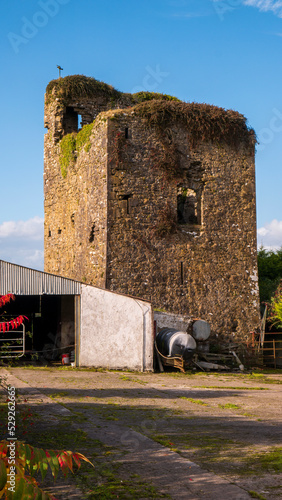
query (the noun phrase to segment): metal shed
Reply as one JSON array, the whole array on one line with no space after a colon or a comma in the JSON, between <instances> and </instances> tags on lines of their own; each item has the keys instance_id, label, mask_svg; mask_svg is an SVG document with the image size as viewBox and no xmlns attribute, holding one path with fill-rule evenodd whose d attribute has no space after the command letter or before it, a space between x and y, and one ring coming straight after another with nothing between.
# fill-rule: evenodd
<instances>
[{"instance_id":1,"label":"metal shed","mask_svg":"<svg viewBox=\"0 0 282 500\"><path fill-rule=\"evenodd\" d=\"M31 336L27 338L27 350L40 353L43 357L47 353L53 352L53 356L65 352L75 351L75 366L88 366L118 369L153 370L153 316L151 303L132 297L102 289L63 277L35 270L0 260L0 296L12 292L16 297L15 302L11 303L7 312L12 315L23 314L29 318L27 326Z\"/></svg>"}]
</instances>

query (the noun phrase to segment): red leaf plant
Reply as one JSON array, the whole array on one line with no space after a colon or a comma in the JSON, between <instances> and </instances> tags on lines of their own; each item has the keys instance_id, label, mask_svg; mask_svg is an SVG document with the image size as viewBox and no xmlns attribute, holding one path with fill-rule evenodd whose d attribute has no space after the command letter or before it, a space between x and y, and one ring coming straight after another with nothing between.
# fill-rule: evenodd
<instances>
[{"instance_id":1,"label":"red leaf plant","mask_svg":"<svg viewBox=\"0 0 282 500\"><path fill-rule=\"evenodd\" d=\"M59 470L61 469L65 477L69 471L73 472L73 461L79 469L81 463L81 459L93 465L85 456L79 453L74 453L70 451L65 451L45 450L33 447L23 442L17 441L13 443L14 451L11 459L11 454L8 450L11 442L3 440L0 443L0 499L10 500L14 499L37 500L57 500L54 496L42 490L35 479L34 474L40 471L43 480L47 473L49 466L54 479L57 478Z\"/></svg>"},{"instance_id":2,"label":"red leaf plant","mask_svg":"<svg viewBox=\"0 0 282 500\"><path fill-rule=\"evenodd\" d=\"M29 319L25 316L21 315L8 321L0 322L0 332L4 333L10 330L13 330L17 328L27 320ZM11 301L11 300L15 300L15 295L10 293L7 294L2 296L0 296L0 308Z\"/></svg>"}]
</instances>

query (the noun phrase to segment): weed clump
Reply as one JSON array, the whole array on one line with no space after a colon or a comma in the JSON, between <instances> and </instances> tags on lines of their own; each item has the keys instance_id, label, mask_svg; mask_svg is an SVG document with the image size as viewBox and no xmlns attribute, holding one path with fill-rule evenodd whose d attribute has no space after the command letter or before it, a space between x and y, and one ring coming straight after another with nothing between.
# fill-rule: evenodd
<instances>
[{"instance_id":1,"label":"weed clump","mask_svg":"<svg viewBox=\"0 0 282 500\"><path fill-rule=\"evenodd\" d=\"M165 94L150 92L143 92L143 91L132 94L120 92L112 86L96 79L92 77L87 77L83 75L70 75L63 78L55 79L49 82L46 88L47 100L47 104L51 102L55 97L65 100L79 98L89 98L97 96L105 96L112 102L121 99L123 96L127 102L132 105L146 101L156 100L167 101L174 101L181 102L178 98Z\"/></svg>"},{"instance_id":2,"label":"weed clump","mask_svg":"<svg viewBox=\"0 0 282 500\"><path fill-rule=\"evenodd\" d=\"M145 118L150 126L155 127L160 130L164 130L174 124L180 123L187 127L191 142L192 142L192 147L196 147L200 142L210 142L218 144L224 143L237 150L242 143L252 154L256 139L255 132L247 126L246 118L237 111L227 110L211 105L192 102L192 103L153 100L137 104L134 108L134 115Z\"/></svg>"},{"instance_id":3,"label":"weed clump","mask_svg":"<svg viewBox=\"0 0 282 500\"><path fill-rule=\"evenodd\" d=\"M93 97L99 95L105 95L110 98L117 99L121 97L122 93L117 90L112 86L91 77L87 77L83 75L70 75L63 78L55 79L49 82L46 89L47 98L47 102L51 101L53 96L65 99L87 97Z\"/></svg>"},{"instance_id":4,"label":"weed clump","mask_svg":"<svg viewBox=\"0 0 282 500\"><path fill-rule=\"evenodd\" d=\"M152 92L148 92L140 91L142 92L135 93L131 95L133 102L138 103L155 100L162 101L172 101L181 102L181 100L176 97L170 95L159 93Z\"/></svg>"}]
</instances>

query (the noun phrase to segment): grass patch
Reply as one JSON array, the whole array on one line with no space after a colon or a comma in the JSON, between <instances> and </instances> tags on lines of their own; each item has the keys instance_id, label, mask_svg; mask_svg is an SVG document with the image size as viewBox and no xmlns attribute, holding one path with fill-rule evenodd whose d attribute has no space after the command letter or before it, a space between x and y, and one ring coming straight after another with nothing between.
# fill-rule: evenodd
<instances>
[{"instance_id":1,"label":"grass patch","mask_svg":"<svg viewBox=\"0 0 282 500\"><path fill-rule=\"evenodd\" d=\"M63 449L75 451L83 453L91 460L95 467L94 469L83 463L80 470L73 476L70 477L70 481L83 491L88 499L108 500L111 498L118 498L124 500L135 498L148 498L156 499L165 498L169 500L170 496L159 493L154 486L148 482L141 480L137 475L125 475L120 472L121 465L117 461L121 460L124 453L111 446L105 445L99 440L90 438L84 430L79 428L75 424L78 420L75 414L70 417L64 417L58 425L54 426L46 425L46 419L42 417L42 423L38 420L34 429L32 429L29 435L29 441L45 449Z\"/></svg>"},{"instance_id":2,"label":"grass patch","mask_svg":"<svg viewBox=\"0 0 282 500\"><path fill-rule=\"evenodd\" d=\"M228 403L221 405L222 404L217 405L221 408L224 409L240 409L240 406L232 403Z\"/></svg>"},{"instance_id":3,"label":"grass patch","mask_svg":"<svg viewBox=\"0 0 282 500\"><path fill-rule=\"evenodd\" d=\"M120 375L120 377L119 378L124 381L128 381L140 384L142 385L146 385L148 382L145 381L137 378L129 377L125 375Z\"/></svg>"},{"instance_id":4,"label":"grass patch","mask_svg":"<svg viewBox=\"0 0 282 500\"><path fill-rule=\"evenodd\" d=\"M201 400L197 400L192 398L188 398L184 396L180 396L179 398L185 400L186 400L192 403L205 406L209 406L205 402Z\"/></svg>"},{"instance_id":5,"label":"grass patch","mask_svg":"<svg viewBox=\"0 0 282 500\"><path fill-rule=\"evenodd\" d=\"M212 431L203 430L201 427L192 425L189 433L178 432L174 428L173 433L157 434L151 433L150 438L171 449L177 452L186 458L195 462L205 469L211 471L216 474L235 474L239 477L261 475L266 472L275 473L280 471L281 464L278 450L273 450L259 455L254 453L247 442L241 442L215 435Z\"/></svg>"},{"instance_id":6,"label":"grass patch","mask_svg":"<svg viewBox=\"0 0 282 500\"><path fill-rule=\"evenodd\" d=\"M269 390L269 388L259 387L252 387L234 386L195 386L195 388L215 389L220 390L245 390L243 391L250 390Z\"/></svg>"},{"instance_id":7,"label":"grass patch","mask_svg":"<svg viewBox=\"0 0 282 500\"><path fill-rule=\"evenodd\" d=\"M268 377L265 374L261 373L252 373L244 376L249 380L258 380L266 384L276 384L280 385L282 384L282 380Z\"/></svg>"},{"instance_id":8,"label":"grass patch","mask_svg":"<svg viewBox=\"0 0 282 500\"><path fill-rule=\"evenodd\" d=\"M62 398L65 397L69 397L69 393L64 391L60 391L62 392L58 392L49 394L47 395L52 399Z\"/></svg>"},{"instance_id":9,"label":"grass patch","mask_svg":"<svg viewBox=\"0 0 282 500\"><path fill-rule=\"evenodd\" d=\"M189 433L168 435L162 434L154 434L150 435L151 439L176 452L181 454L188 450L189 456L196 456L199 461L204 458L206 464L212 462L215 457L216 461L221 451L225 450L229 450L231 445L234 445L240 447L237 443L229 439L197 433L196 436L194 429Z\"/></svg>"},{"instance_id":10,"label":"grass patch","mask_svg":"<svg viewBox=\"0 0 282 500\"><path fill-rule=\"evenodd\" d=\"M270 451L259 455L258 454L257 459L260 463L263 470L270 472L282 472L282 447L277 447L279 448L274 448Z\"/></svg>"},{"instance_id":11,"label":"grass patch","mask_svg":"<svg viewBox=\"0 0 282 500\"><path fill-rule=\"evenodd\" d=\"M167 436L161 435L156 435L151 437L161 445L171 449L173 451L179 453L180 451L175 445Z\"/></svg>"},{"instance_id":12,"label":"grass patch","mask_svg":"<svg viewBox=\"0 0 282 500\"><path fill-rule=\"evenodd\" d=\"M158 493L155 487L147 484L141 480L136 479L136 475L132 475L128 480L121 480L111 473L104 474L103 478L107 483L98 485L94 490L89 492L87 498L90 500L94 499L101 500L108 500L111 498L118 498L124 500L143 498L158 499L162 498L171 499L169 495ZM89 483L89 478L86 474L84 478L85 484Z\"/></svg>"},{"instance_id":13,"label":"grass patch","mask_svg":"<svg viewBox=\"0 0 282 500\"><path fill-rule=\"evenodd\" d=\"M258 493L252 490L249 490L248 492L251 497L254 498L258 499L259 500L266 500L266 498Z\"/></svg>"}]
</instances>

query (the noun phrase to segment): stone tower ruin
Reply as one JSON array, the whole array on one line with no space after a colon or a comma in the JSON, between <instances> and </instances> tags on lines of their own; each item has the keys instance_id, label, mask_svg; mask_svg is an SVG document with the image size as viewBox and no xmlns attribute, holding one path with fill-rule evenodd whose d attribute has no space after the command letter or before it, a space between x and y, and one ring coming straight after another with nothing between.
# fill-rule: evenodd
<instances>
[{"instance_id":1,"label":"stone tower ruin","mask_svg":"<svg viewBox=\"0 0 282 500\"><path fill-rule=\"evenodd\" d=\"M255 134L247 127L245 118L239 113L205 104L185 103L166 95L151 93L125 94L92 78L74 75L49 82L45 97L45 125L48 130L45 136L44 184L45 206L45 271L152 301L154 307L160 310L199 317L210 322L214 335L231 335L238 340L245 340L259 322L256 240L255 169Z\"/></svg>"}]
</instances>

